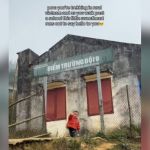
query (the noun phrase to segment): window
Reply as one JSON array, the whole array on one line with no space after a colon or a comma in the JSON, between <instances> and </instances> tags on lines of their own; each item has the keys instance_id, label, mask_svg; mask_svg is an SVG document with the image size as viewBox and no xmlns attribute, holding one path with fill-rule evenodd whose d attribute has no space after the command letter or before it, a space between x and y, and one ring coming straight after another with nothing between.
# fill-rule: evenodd
<instances>
[{"instance_id":1,"label":"window","mask_svg":"<svg viewBox=\"0 0 150 150\"><path fill-rule=\"evenodd\" d=\"M64 119L66 118L66 89L65 87L61 87L59 88L51 89L47 91L47 99L46 118L47 121L52 121Z\"/></svg>"},{"instance_id":2,"label":"window","mask_svg":"<svg viewBox=\"0 0 150 150\"><path fill-rule=\"evenodd\" d=\"M98 95L97 80L93 81L87 82L86 86L87 94L88 110L88 115L90 116L95 115L99 115L99 110L98 99ZM103 103L104 110L104 114L109 114L113 113L113 108L112 97L111 80L110 78L105 78L107 79L102 79L101 81L102 87Z\"/></svg>"}]
</instances>

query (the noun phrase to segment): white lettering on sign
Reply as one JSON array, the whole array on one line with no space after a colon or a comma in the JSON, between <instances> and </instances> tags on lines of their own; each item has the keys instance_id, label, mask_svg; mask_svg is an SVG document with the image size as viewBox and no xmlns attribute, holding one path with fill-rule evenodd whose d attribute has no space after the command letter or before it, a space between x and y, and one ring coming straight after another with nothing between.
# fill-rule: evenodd
<instances>
[{"instance_id":1,"label":"white lettering on sign","mask_svg":"<svg viewBox=\"0 0 150 150\"><path fill-rule=\"evenodd\" d=\"M51 74L58 73L63 71L67 71L72 70L84 68L92 66L101 65L99 64L109 63L113 61L113 53L112 49L108 48L108 49L103 50L90 53L86 53L84 56L84 54L80 55L74 57L66 58L63 60L59 60L48 62L43 64L35 65L33 68L33 75L36 76L46 76Z\"/></svg>"},{"instance_id":2,"label":"white lettering on sign","mask_svg":"<svg viewBox=\"0 0 150 150\"><path fill-rule=\"evenodd\" d=\"M49 65L47 69L48 72L58 71L67 69L72 68L83 66L90 64L98 63L100 61L100 57L98 56L89 56L89 57L77 60L72 60L64 63L58 64Z\"/></svg>"}]
</instances>

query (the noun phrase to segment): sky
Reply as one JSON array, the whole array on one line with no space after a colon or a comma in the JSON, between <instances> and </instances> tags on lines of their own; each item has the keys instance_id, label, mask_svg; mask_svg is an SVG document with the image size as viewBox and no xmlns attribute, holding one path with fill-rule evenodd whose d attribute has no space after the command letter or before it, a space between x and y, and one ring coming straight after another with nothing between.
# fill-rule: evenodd
<instances>
[{"instance_id":1,"label":"sky","mask_svg":"<svg viewBox=\"0 0 150 150\"><path fill-rule=\"evenodd\" d=\"M53 1L45 0L14 0L10 2L10 28L9 51L9 60L13 62L17 61L17 55L16 53L29 48L31 49L39 55L40 55L46 51L55 44L66 35L71 34L94 38L103 39L122 42L140 44L141 42L141 9L140 0L81 0L62 0L64 1L58 0ZM45 19L44 13L47 7L52 5L103 5L103 9L105 12L105 17L104 26L94 27L53 27L49 27L45 26L44 18Z\"/></svg>"}]
</instances>

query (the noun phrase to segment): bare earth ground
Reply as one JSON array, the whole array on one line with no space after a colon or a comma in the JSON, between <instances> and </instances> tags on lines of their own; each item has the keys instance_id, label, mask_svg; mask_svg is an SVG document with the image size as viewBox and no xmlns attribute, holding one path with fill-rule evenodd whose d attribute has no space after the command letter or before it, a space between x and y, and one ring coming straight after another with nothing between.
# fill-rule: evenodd
<instances>
[{"instance_id":1,"label":"bare earth ground","mask_svg":"<svg viewBox=\"0 0 150 150\"><path fill-rule=\"evenodd\" d=\"M101 145L96 147L95 150L105 150L110 149L110 150L117 144L113 143L106 143L106 142L102 144Z\"/></svg>"},{"instance_id":2,"label":"bare earth ground","mask_svg":"<svg viewBox=\"0 0 150 150\"><path fill-rule=\"evenodd\" d=\"M69 138L64 138L63 140L61 138L61 142L58 142L60 138L54 138L56 139L48 138L31 138L33 139L27 138L29 139L15 139L9 140L9 149L12 150L78 150L80 149L76 147L72 148L65 148L64 143L64 141L62 141L65 139L65 141L71 139ZM81 143L81 150L126 150L126 149L118 147L115 147L119 145L117 144L121 144L117 141L106 141L105 139L99 138L95 138L94 141L96 141L97 144L91 147L87 144L85 143ZM129 150L140 150L140 142L132 142L127 144L131 147L130 148ZM55 140L57 140L58 144L58 146L54 148L52 145L52 142ZM78 142L80 142L80 139L74 139ZM75 144L74 142L73 144Z\"/></svg>"},{"instance_id":3,"label":"bare earth ground","mask_svg":"<svg viewBox=\"0 0 150 150\"><path fill-rule=\"evenodd\" d=\"M104 143L96 147L95 150L122 150L119 148L114 147L117 146L118 143L117 142L115 143ZM130 144L130 149L133 150L141 150L140 143L130 143L129 146ZM123 150L125 150L124 148Z\"/></svg>"}]
</instances>

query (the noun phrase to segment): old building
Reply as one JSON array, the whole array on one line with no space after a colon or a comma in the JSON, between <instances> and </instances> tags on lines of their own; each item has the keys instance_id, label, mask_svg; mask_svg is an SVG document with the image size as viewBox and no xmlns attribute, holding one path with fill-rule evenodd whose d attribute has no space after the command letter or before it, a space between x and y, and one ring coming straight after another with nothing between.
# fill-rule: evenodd
<instances>
[{"instance_id":1,"label":"old building","mask_svg":"<svg viewBox=\"0 0 150 150\"><path fill-rule=\"evenodd\" d=\"M32 73L34 66L40 65L49 62L62 61L77 56L81 56L88 53L89 54L96 52L104 51L108 49L112 49L113 61L101 64L101 70L100 68L103 101L104 113L104 119L106 132L122 125L128 125L129 121L128 109L129 105L128 100L129 98L132 120L132 124L136 125L140 124L140 109L141 105L140 96L139 85L141 73L140 69L141 51L140 45L134 44L124 43L78 36L72 35L67 35L47 51L39 56L29 49L23 51L18 53L18 85L17 87L18 99L30 95L34 91L36 91L38 85L42 85L44 92L44 97L40 95L36 96L32 101L21 104L17 106L17 121L20 121L29 117L33 117L46 112L45 119L41 118L30 123L31 124L25 123L18 126L16 130L24 130L28 129L35 130L33 129L42 130L45 126L48 133L49 131L54 136L63 136L68 134L66 127L67 116L74 110L79 110L81 126L81 131L88 130L92 132L96 132L100 130L101 125L100 120L98 100L98 93L96 75L96 67L92 66L84 68L75 69L62 72L57 72L54 74L50 74L47 76L42 76L42 73L34 77ZM44 111L42 105L46 105ZM129 90L129 93L125 90Z\"/></svg>"}]
</instances>

